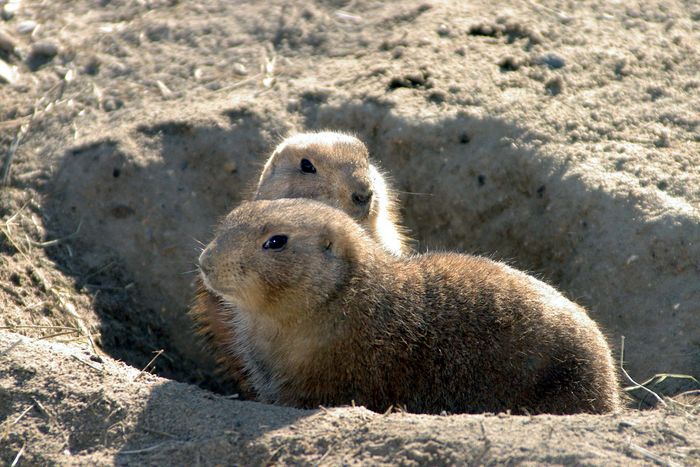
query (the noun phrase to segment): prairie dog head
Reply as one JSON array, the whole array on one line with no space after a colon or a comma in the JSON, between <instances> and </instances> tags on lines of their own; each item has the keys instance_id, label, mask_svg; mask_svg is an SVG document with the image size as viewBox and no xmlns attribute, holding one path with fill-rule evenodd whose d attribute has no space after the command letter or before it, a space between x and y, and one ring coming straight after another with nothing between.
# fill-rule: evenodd
<instances>
[{"instance_id":1,"label":"prairie dog head","mask_svg":"<svg viewBox=\"0 0 700 467\"><path fill-rule=\"evenodd\" d=\"M374 221L377 215L377 198L386 194L377 192L376 180L378 173L370 163L367 149L361 141L352 136L336 132L321 132L317 133L301 133L287 138L277 147L266 163L260 178L254 199L258 200L288 198L307 198L317 200L342 210L370 231L373 231ZM387 190L383 185L379 189Z\"/></svg>"},{"instance_id":2,"label":"prairie dog head","mask_svg":"<svg viewBox=\"0 0 700 467\"><path fill-rule=\"evenodd\" d=\"M225 300L251 313L266 314L280 322L304 318L303 314L311 313L341 289L347 281L352 265L364 248L371 252L373 243L361 227L344 213L325 204L305 199L280 199L245 202L229 214L216 231L215 237L200 255L199 264L203 281L207 288Z\"/></svg>"}]
</instances>

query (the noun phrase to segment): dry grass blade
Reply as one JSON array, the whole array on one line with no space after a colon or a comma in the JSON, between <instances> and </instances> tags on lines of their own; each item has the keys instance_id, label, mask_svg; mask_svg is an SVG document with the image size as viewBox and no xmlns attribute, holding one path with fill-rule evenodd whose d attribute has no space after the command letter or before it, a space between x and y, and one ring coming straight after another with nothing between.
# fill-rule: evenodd
<instances>
[{"instance_id":1,"label":"dry grass blade","mask_svg":"<svg viewBox=\"0 0 700 467\"><path fill-rule=\"evenodd\" d=\"M21 125L21 126L9 148L4 160L2 170L0 173L0 184L3 186L7 186L9 181L9 176L12 164L18 147L29 128L29 123Z\"/></svg>"},{"instance_id":2,"label":"dry grass blade","mask_svg":"<svg viewBox=\"0 0 700 467\"><path fill-rule=\"evenodd\" d=\"M75 330L76 331L65 331L48 335L46 336L39 337L38 340L42 340L49 339L62 336L76 334L80 335L79 331Z\"/></svg>"},{"instance_id":3,"label":"dry grass blade","mask_svg":"<svg viewBox=\"0 0 700 467\"><path fill-rule=\"evenodd\" d=\"M621 336L620 366L621 370L627 379L633 384L635 389L637 388L642 389L655 397L659 403L660 403L665 407L669 406L667 404L657 393L638 383L630 376L624 367L624 350L625 336Z\"/></svg>"},{"instance_id":4,"label":"dry grass blade","mask_svg":"<svg viewBox=\"0 0 700 467\"><path fill-rule=\"evenodd\" d=\"M10 429L20 421L34 406L34 403L25 409L16 419L11 422L7 421L3 422L2 426L3 426L2 432L0 435L0 441L4 441L8 437L10 433Z\"/></svg>"},{"instance_id":5,"label":"dry grass blade","mask_svg":"<svg viewBox=\"0 0 700 467\"><path fill-rule=\"evenodd\" d=\"M4 128L16 126L21 125L25 123L31 119L31 116L23 116L25 117L20 117L12 120L8 120L1 122L0 123L0 128Z\"/></svg>"},{"instance_id":6,"label":"dry grass blade","mask_svg":"<svg viewBox=\"0 0 700 467\"><path fill-rule=\"evenodd\" d=\"M39 400L32 398L32 399L35 404L41 411L45 415L50 418L51 418L51 415L47 409L43 405Z\"/></svg>"},{"instance_id":7,"label":"dry grass blade","mask_svg":"<svg viewBox=\"0 0 700 467\"><path fill-rule=\"evenodd\" d=\"M8 354L16 347L20 344L21 344L22 340L20 339L19 339L14 342L7 348L0 352L0 356L4 356Z\"/></svg>"},{"instance_id":8,"label":"dry grass blade","mask_svg":"<svg viewBox=\"0 0 700 467\"><path fill-rule=\"evenodd\" d=\"M136 381L140 376L146 372L146 371L164 351L164 349L162 349L158 351L157 350L156 354L136 376L133 381Z\"/></svg>"},{"instance_id":9,"label":"dry grass blade","mask_svg":"<svg viewBox=\"0 0 700 467\"><path fill-rule=\"evenodd\" d=\"M152 433L170 438L170 439L179 440L179 438L169 433L154 429L147 427L142 427L141 429L146 432Z\"/></svg>"},{"instance_id":10,"label":"dry grass blade","mask_svg":"<svg viewBox=\"0 0 700 467\"><path fill-rule=\"evenodd\" d=\"M51 285L45 278L39 268L34 267L34 275L39 281L48 296L52 297L60 309L74 320L81 334L85 336L94 354L99 355L92 336L88 329L84 324L82 319L78 314L73 304L66 301ZM14 239L10 227L15 218L26 208L30 201L27 201L18 211L5 221L2 231L9 242L30 264L34 264L29 254L22 249ZM77 229L72 235L76 235L80 228L80 223Z\"/></svg>"},{"instance_id":11,"label":"dry grass blade","mask_svg":"<svg viewBox=\"0 0 700 467\"><path fill-rule=\"evenodd\" d=\"M18 463L20 458L24 452L26 447L26 441L22 446L20 450L17 454L12 463L10 467L15 467Z\"/></svg>"},{"instance_id":12,"label":"dry grass blade","mask_svg":"<svg viewBox=\"0 0 700 467\"><path fill-rule=\"evenodd\" d=\"M125 455L138 454L153 451L164 445L168 443L168 441L165 441L146 448L134 450L128 450L119 452L118 455Z\"/></svg>"},{"instance_id":13,"label":"dry grass blade","mask_svg":"<svg viewBox=\"0 0 700 467\"><path fill-rule=\"evenodd\" d=\"M667 461L661 457L642 447L632 443L629 444L629 450L635 453L640 455L645 458L653 461L659 465L670 467L682 467L678 464L670 461Z\"/></svg>"},{"instance_id":14,"label":"dry grass blade","mask_svg":"<svg viewBox=\"0 0 700 467\"><path fill-rule=\"evenodd\" d=\"M16 424L33 408L33 404L27 407L12 423L12 425Z\"/></svg>"},{"instance_id":15,"label":"dry grass blade","mask_svg":"<svg viewBox=\"0 0 700 467\"><path fill-rule=\"evenodd\" d=\"M215 92L219 93L232 90L240 87L244 85L258 80L258 79L264 75L262 73L258 73L229 85L222 87L215 91Z\"/></svg>"},{"instance_id":16,"label":"dry grass blade","mask_svg":"<svg viewBox=\"0 0 700 467\"><path fill-rule=\"evenodd\" d=\"M28 200L13 214L5 221L4 225L1 229L7 240L12 246L18 252L29 262L32 263L28 255L24 250L25 249L19 247L18 243L16 242L12 233L11 226L14 221L26 208L29 204L31 200Z\"/></svg>"},{"instance_id":17,"label":"dry grass blade","mask_svg":"<svg viewBox=\"0 0 700 467\"><path fill-rule=\"evenodd\" d=\"M72 358L81 363L91 368L101 374L103 373L103 370L81 359L74 355L71 355Z\"/></svg>"},{"instance_id":18,"label":"dry grass blade","mask_svg":"<svg viewBox=\"0 0 700 467\"><path fill-rule=\"evenodd\" d=\"M65 241L75 238L79 234L82 223L82 219L74 232L64 237L47 241L41 242L37 242L27 238L28 241L31 245L42 248L46 248L57 245Z\"/></svg>"},{"instance_id":19,"label":"dry grass blade","mask_svg":"<svg viewBox=\"0 0 700 467\"><path fill-rule=\"evenodd\" d=\"M28 328L29 329L47 329L68 331L81 332L78 328L73 327L61 326L37 325L12 325L10 326L0 326L0 330L11 330Z\"/></svg>"},{"instance_id":20,"label":"dry grass blade","mask_svg":"<svg viewBox=\"0 0 700 467\"><path fill-rule=\"evenodd\" d=\"M676 395L675 397L680 397L694 395L700 395L700 389L696 390L693 390L685 391Z\"/></svg>"}]
</instances>

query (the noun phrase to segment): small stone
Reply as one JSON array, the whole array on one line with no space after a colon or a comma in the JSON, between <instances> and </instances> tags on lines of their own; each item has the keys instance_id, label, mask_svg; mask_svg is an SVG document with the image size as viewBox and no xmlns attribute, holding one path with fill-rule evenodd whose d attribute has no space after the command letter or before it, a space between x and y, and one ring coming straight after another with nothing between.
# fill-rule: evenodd
<instances>
[{"instance_id":1,"label":"small stone","mask_svg":"<svg viewBox=\"0 0 700 467\"><path fill-rule=\"evenodd\" d=\"M290 98L287 102L287 111L290 112L295 112L299 110L300 108L300 103L298 99L294 98Z\"/></svg>"},{"instance_id":2,"label":"small stone","mask_svg":"<svg viewBox=\"0 0 700 467\"><path fill-rule=\"evenodd\" d=\"M100 69L101 64L99 58L93 57L88 60L87 64L83 68L83 72L89 75L94 76L98 74Z\"/></svg>"},{"instance_id":3,"label":"small stone","mask_svg":"<svg viewBox=\"0 0 700 467\"><path fill-rule=\"evenodd\" d=\"M449 37L451 33L449 27L445 24L440 24L437 30L438 35L441 37Z\"/></svg>"},{"instance_id":4,"label":"small stone","mask_svg":"<svg viewBox=\"0 0 700 467\"><path fill-rule=\"evenodd\" d=\"M618 424L617 430L620 432L627 428L633 428L637 426L637 424L631 421L623 420L621 420Z\"/></svg>"},{"instance_id":5,"label":"small stone","mask_svg":"<svg viewBox=\"0 0 700 467\"><path fill-rule=\"evenodd\" d=\"M36 28L37 28L38 24L36 21L30 20L26 20L24 21L23 21L18 24L16 29L18 33L23 34L29 34L33 33Z\"/></svg>"},{"instance_id":6,"label":"small stone","mask_svg":"<svg viewBox=\"0 0 700 467\"><path fill-rule=\"evenodd\" d=\"M33 44L31 50L31 55L35 57L39 57L52 58L58 54L59 48L58 44L52 41L48 40L43 40Z\"/></svg>"},{"instance_id":7,"label":"small stone","mask_svg":"<svg viewBox=\"0 0 700 467\"><path fill-rule=\"evenodd\" d=\"M557 76L549 80L545 85L545 90L549 95L554 96L558 95L562 92L564 87L564 83L561 77Z\"/></svg>"},{"instance_id":8,"label":"small stone","mask_svg":"<svg viewBox=\"0 0 700 467\"><path fill-rule=\"evenodd\" d=\"M538 57L534 62L539 65L545 65L552 69L558 69L562 68L567 64L564 58L556 54L552 53L548 53Z\"/></svg>"},{"instance_id":9,"label":"small stone","mask_svg":"<svg viewBox=\"0 0 700 467\"><path fill-rule=\"evenodd\" d=\"M656 147L662 148L666 148L671 146L671 141L670 134L666 131L662 131L657 134L657 138L654 143Z\"/></svg>"},{"instance_id":10,"label":"small stone","mask_svg":"<svg viewBox=\"0 0 700 467\"><path fill-rule=\"evenodd\" d=\"M511 56L507 56L502 59L497 63L499 67L502 72L506 72L517 71L521 66L521 61Z\"/></svg>"},{"instance_id":11,"label":"small stone","mask_svg":"<svg viewBox=\"0 0 700 467\"><path fill-rule=\"evenodd\" d=\"M15 286L19 286L22 284L22 280L20 275L15 272L13 272L10 276L10 280Z\"/></svg>"},{"instance_id":12,"label":"small stone","mask_svg":"<svg viewBox=\"0 0 700 467\"><path fill-rule=\"evenodd\" d=\"M237 165L234 161L230 161L225 163L224 162L223 168L225 172L231 173L235 173L237 169Z\"/></svg>"},{"instance_id":13,"label":"small stone","mask_svg":"<svg viewBox=\"0 0 700 467\"><path fill-rule=\"evenodd\" d=\"M117 110L122 107L123 107L123 102L119 99L109 98L103 101L103 109L108 112L111 112Z\"/></svg>"},{"instance_id":14,"label":"small stone","mask_svg":"<svg viewBox=\"0 0 700 467\"><path fill-rule=\"evenodd\" d=\"M13 18L19 10L20 6L20 0L8 0L5 4L2 9L2 16L4 20L9 20Z\"/></svg>"},{"instance_id":15,"label":"small stone","mask_svg":"<svg viewBox=\"0 0 700 467\"><path fill-rule=\"evenodd\" d=\"M249 74L247 69L243 64L239 63L234 63L232 67L232 70L238 75L245 75Z\"/></svg>"},{"instance_id":16,"label":"small stone","mask_svg":"<svg viewBox=\"0 0 700 467\"><path fill-rule=\"evenodd\" d=\"M10 84L14 84L17 80L18 76L16 67L8 65L7 63L0 59L0 82L2 82Z\"/></svg>"},{"instance_id":17,"label":"small stone","mask_svg":"<svg viewBox=\"0 0 700 467\"><path fill-rule=\"evenodd\" d=\"M614 65L614 73L619 77L625 77L631 74L630 66L629 68L627 61L623 58L616 61Z\"/></svg>"},{"instance_id":18,"label":"small stone","mask_svg":"<svg viewBox=\"0 0 700 467\"><path fill-rule=\"evenodd\" d=\"M429 101L437 104L441 104L445 102L447 97L446 93L444 91L440 90L435 90L429 94L428 99Z\"/></svg>"},{"instance_id":19,"label":"small stone","mask_svg":"<svg viewBox=\"0 0 700 467\"><path fill-rule=\"evenodd\" d=\"M6 32L0 28L0 51L3 51L9 54L16 54L16 42L13 37Z\"/></svg>"}]
</instances>

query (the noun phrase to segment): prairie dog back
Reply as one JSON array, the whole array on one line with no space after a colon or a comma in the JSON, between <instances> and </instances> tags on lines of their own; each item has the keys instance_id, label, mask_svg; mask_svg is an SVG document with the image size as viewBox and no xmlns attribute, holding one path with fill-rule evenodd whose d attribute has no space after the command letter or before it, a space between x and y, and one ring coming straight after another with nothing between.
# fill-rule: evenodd
<instances>
[{"instance_id":1,"label":"prairie dog back","mask_svg":"<svg viewBox=\"0 0 700 467\"><path fill-rule=\"evenodd\" d=\"M474 256L452 253L438 253L399 257L389 254L344 212L305 198L246 202L230 213L198 260L204 283L236 311L231 324L236 335L233 352L241 363L260 401L310 408L322 405L362 404L377 412L398 404L418 413L463 412L565 413L604 413L620 408L618 385L609 347L599 329L583 309L546 284L501 263Z\"/></svg>"}]
</instances>

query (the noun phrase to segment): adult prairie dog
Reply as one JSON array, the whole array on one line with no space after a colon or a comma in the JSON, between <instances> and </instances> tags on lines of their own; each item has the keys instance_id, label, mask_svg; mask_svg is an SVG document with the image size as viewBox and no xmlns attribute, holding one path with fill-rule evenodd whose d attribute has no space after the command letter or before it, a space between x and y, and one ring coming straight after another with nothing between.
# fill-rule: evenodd
<instances>
[{"instance_id":1,"label":"adult prairie dog","mask_svg":"<svg viewBox=\"0 0 700 467\"><path fill-rule=\"evenodd\" d=\"M367 148L358 138L342 133L326 131L315 133L300 133L287 138L279 144L267 161L261 174L254 197L255 199L306 198L315 199L343 210L361 224L390 254L401 255L410 251L403 228L399 225L399 212L396 197L382 175L370 161ZM198 332L205 337L224 378L238 382L243 394L248 394L248 389L240 373L240 363L231 351L235 337L230 323L234 312L231 304L224 301L198 279L196 283L196 292L190 311Z\"/></svg>"},{"instance_id":2,"label":"adult prairie dog","mask_svg":"<svg viewBox=\"0 0 700 467\"><path fill-rule=\"evenodd\" d=\"M235 336L230 349L243 366L245 376L261 401L307 408L323 405L361 404L378 412L395 405L416 413L464 412L565 413L613 411L619 407L618 387L609 347L596 325L579 306L567 300L553 288L504 264L484 258L452 253L434 253L401 258L388 253L345 213L320 202L302 199L245 202L228 215L199 259L203 282L235 310L230 325Z\"/></svg>"}]
</instances>

